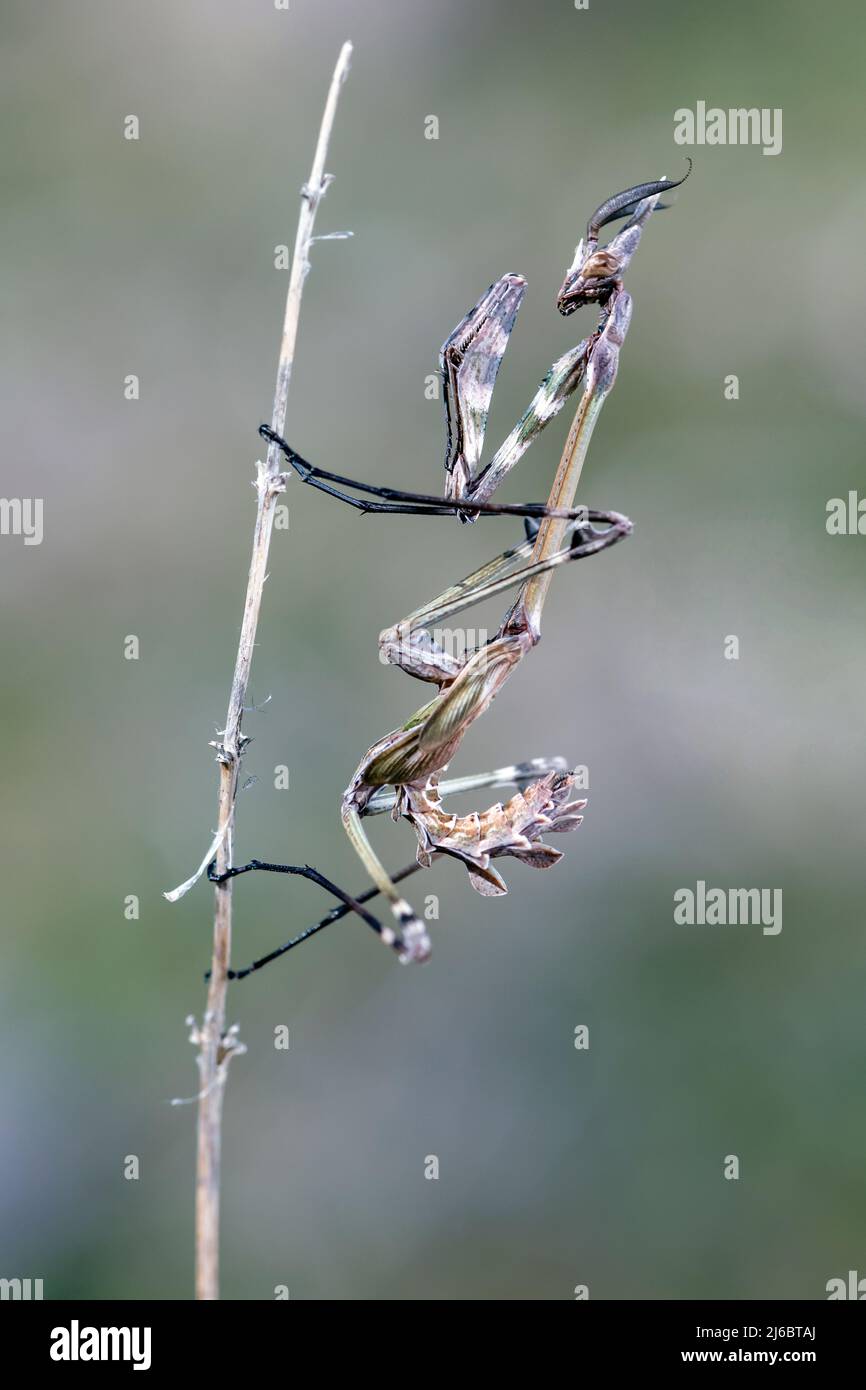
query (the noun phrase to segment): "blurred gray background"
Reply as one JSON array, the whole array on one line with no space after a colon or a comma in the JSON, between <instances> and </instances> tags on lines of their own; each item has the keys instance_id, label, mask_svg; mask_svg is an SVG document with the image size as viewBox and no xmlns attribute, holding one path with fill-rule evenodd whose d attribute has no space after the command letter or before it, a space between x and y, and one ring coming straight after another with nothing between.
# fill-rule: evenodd
<instances>
[{"instance_id":1,"label":"blurred gray background","mask_svg":"<svg viewBox=\"0 0 866 1390\"><path fill-rule=\"evenodd\" d=\"M413 883L412 898L440 894L431 965L402 970L361 925L347 920L229 995L248 1054L233 1064L225 1108L223 1296L386 1299L568 1299L582 1282L594 1298L823 1298L827 1279L866 1266L863 842L865 539L826 534L826 500L863 486L863 8L855 3L730 3L474 0L254 3L105 0L39 6L6 0L2 14L3 495L45 498L43 545L2 538L3 828L1 1275L43 1277L46 1297L190 1297L195 1110L167 1104L197 1087L184 1016L203 1007L213 893L203 884L173 908L161 896L200 861L215 821L217 777L208 741L223 724L249 555L258 422L269 417L287 273L273 269L273 247L291 240L329 76L343 38L357 45L327 165L335 176L316 231L353 229L354 239L315 246L286 430L300 451L329 468L428 492L442 488L442 406L423 395L442 339L495 276L520 270L530 285L495 397L488 446L503 439L551 361L594 325L591 311L565 322L553 300L587 214L613 190L684 167L672 115L682 105L782 107L785 149L694 148L695 170L673 209L652 221L628 278L636 307L617 386L594 439L580 500L629 514L636 532L625 546L558 575L544 619L545 640L468 739L454 772L557 752L590 767L588 818L550 875L503 860L510 896L482 901L454 862ZM365 881L338 823L339 796L369 743L407 717L429 691L377 661L377 632L517 537L520 523L364 518L292 482L289 531L275 535L253 681L247 773L260 780L240 797L236 856L308 861L357 892ZM237 886L235 963L244 964L320 915L328 900L307 883L258 876ZM784 890L784 930L675 926L672 894L696 883ZM566 430L557 422L502 491L511 501L545 496ZM375 822L374 841L392 868L412 858L410 828ZM291 790L274 790L274 765L290 766ZM140 375L141 400L124 400L126 374ZM723 1179L726 1154L739 1155L740 1181ZM723 659L726 635L739 635L740 661ZM125 635L140 637L140 660L124 660ZM727 374L740 376L740 400L723 399ZM140 896L140 920L124 920L126 895ZM129 113L140 117L140 141L122 138ZM291 1028L291 1050L274 1050L277 1025ZM573 1048L576 1025L590 1027L589 1051ZM140 1180L122 1176L128 1154L140 1157ZM501 608L465 618L494 628Z\"/></svg>"}]
</instances>

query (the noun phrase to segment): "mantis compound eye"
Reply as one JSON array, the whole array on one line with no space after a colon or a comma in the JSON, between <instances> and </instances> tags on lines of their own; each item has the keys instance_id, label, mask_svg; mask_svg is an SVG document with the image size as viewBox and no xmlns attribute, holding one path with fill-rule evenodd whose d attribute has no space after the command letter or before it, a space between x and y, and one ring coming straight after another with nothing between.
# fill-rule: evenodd
<instances>
[{"instance_id":1,"label":"mantis compound eye","mask_svg":"<svg viewBox=\"0 0 866 1390\"><path fill-rule=\"evenodd\" d=\"M597 251L588 257L580 269L580 275L583 280L612 278L616 276L621 268L622 262L620 258L606 249L605 249Z\"/></svg>"},{"instance_id":2,"label":"mantis compound eye","mask_svg":"<svg viewBox=\"0 0 866 1390\"><path fill-rule=\"evenodd\" d=\"M606 298L612 290L612 282L616 280L623 267L623 260L608 249L592 252L582 263L576 272L567 275L557 298L557 307L562 316L567 316L583 305Z\"/></svg>"}]
</instances>

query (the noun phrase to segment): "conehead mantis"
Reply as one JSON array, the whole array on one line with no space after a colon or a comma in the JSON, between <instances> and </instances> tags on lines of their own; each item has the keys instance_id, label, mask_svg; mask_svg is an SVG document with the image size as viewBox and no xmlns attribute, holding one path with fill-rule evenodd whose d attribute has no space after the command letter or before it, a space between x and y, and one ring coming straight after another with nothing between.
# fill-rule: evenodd
<instances>
[{"instance_id":1,"label":"conehead mantis","mask_svg":"<svg viewBox=\"0 0 866 1390\"><path fill-rule=\"evenodd\" d=\"M486 773L440 781L468 729L487 709L517 665L540 640L542 612L556 568L602 552L629 535L633 525L624 515L575 507L576 490L593 430L617 376L619 357L631 320L632 302L622 279L662 194L684 182L691 168L682 179L640 183L604 201L591 217L557 297L557 309L566 317L584 305L597 304L601 316L594 331L552 365L520 420L487 464L481 464L488 414L500 366L527 287L523 276L507 273L494 283L445 340L440 355L447 433L445 494L439 497L364 483L311 465L265 425L259 433L282 449L290 467L305 483L366 513L458 516L464 524L485 515L515 515L524 519L525 538L379 634L381 659L436 687L437 693L399 727L370 746L342 797L341 821L374 886L354 898L308 865L272 864L257 860L209 876L215 883L255 870L301 875L314 881L341 900L317 925L231 977L240 978L268 963L337 918L356 911L403 962L427 960L431 947L426 926L400 892L398 883L443 855L463 862L473 887L487 897L508 891L492 860L510 856L533 868L550 868L563 857L543 839L579 827L586 800L572 798L576 779L563 758L537 758ZM500 504L490 501L500 484L579 387L582 392L546 503ZM516 586L519 592L493 637L477 650L458 658L444 649L430 632L433 625ZM363 819L386 811L411 823L418 839L416 862L396 874L388 873L368 839ZM507 786L517 788L508 801L462 817L446 811L442 798L458 791ZM379 893L389 902L394 924L381 923L363 905ZM597 247L601 228L624 217L625 225L604 248Z\"/></svg>"}]
</instances>

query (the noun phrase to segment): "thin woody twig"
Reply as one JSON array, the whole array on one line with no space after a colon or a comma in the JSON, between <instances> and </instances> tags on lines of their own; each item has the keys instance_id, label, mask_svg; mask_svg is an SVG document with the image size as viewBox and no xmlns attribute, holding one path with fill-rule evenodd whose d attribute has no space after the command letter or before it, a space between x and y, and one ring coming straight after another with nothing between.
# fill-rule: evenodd
<instances>
[{"instance_id":1,"label":"thin woody twig","mask_svg":"<svg viewBox=\"0 0 866 1390\"><path fill-rule=\"evenodd\" d=\"M200 1076L197 1137L196 1197L196 1299L214 1300L219 1298L219 1223L221 1126L224 1089L231 1057L242 1049L233 1030L225 1030L226 994L230 965L232 914L231 879L216 888L212 962L206 1009L201 1028L195 1032ZM199 873L166 896L173 901L189 889L210 861L215 849L217 873L224 873L231 864L234 812L242 754L247 741L241 728L260 611L277 500L284 487L278 446L270 443L266 462L257 466L257 506L252 551L240 637L224 732L216 745L220 774L217 831ZM317 209L332 179L324 168L340 90L349 70L353 45L347 42L342 47L329 89L309 178L303 189L287 296L272 415L273 432L283 435L304 282L310 268L309 255Z\"/></svg>"}]
</instances>

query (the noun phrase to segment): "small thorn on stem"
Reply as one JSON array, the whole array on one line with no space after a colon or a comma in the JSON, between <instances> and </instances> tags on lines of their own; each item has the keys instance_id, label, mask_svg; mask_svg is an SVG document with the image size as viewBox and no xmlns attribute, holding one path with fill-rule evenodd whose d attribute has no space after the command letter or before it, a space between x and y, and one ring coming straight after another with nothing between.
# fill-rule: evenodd
<instances>
[{"instance_id":1,"label":"small thorn on stem","mask_svg":"<svg viewBox=\"0 0 866 1390\"><path fill-rule=\"evenodd\" d=\"M347 239L354 237L354 232L350 230L344 230L315 236L311 238L311 244L317 242Z\"/></svg>"}]
</instances>

